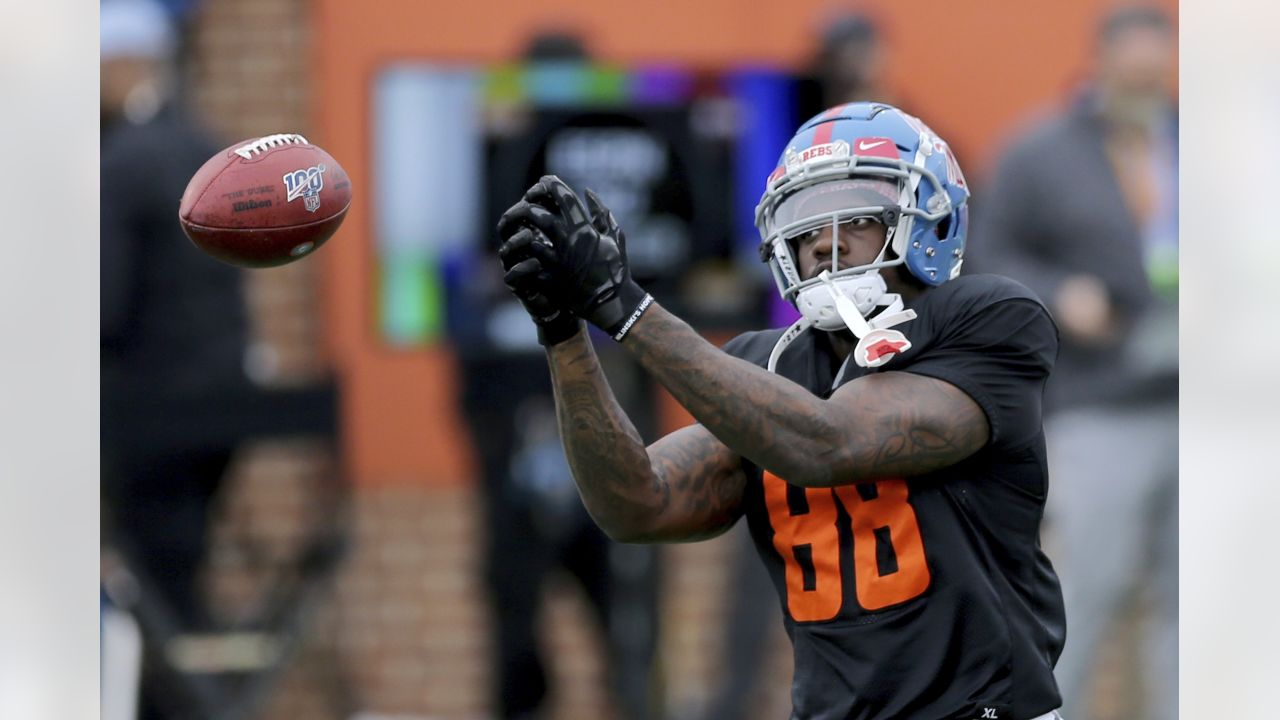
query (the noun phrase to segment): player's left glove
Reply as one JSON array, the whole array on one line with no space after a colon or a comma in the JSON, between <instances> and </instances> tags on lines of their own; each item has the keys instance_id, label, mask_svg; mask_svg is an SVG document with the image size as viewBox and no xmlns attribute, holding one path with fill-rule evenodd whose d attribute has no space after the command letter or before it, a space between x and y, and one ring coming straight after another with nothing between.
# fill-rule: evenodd
<instances>
[{"instance_id":1,"label":"player's left glove","mask_svg":"<svg viewBox=\"0 0 1280 720\"><path fill-rule=\"evenodd\" d=\"M550 241L555 250L555 267L551 269L552 275L563 279L568 285L563 291L566 302L573 313L606 331L616 340L621 341L641 314L651 305L653 299L631 277L625 249L625 236L612 214L591 190L586 191L588 211L574 192L555 175L545 176L525 194L525 199L509 210L499 222L499 234L504 237L513 236L522 225L535 228Z\"/></svg>"}]
</instances>

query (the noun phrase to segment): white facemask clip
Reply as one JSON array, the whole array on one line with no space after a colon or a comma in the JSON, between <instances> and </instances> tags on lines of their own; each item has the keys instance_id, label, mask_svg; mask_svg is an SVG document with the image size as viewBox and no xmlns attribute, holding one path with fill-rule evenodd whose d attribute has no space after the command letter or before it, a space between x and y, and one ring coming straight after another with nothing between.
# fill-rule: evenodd
<instances>
[{"instance_id":1,"label":"white facemask clip","mask_svg":"<svg viewBox=\"0 0 1280 720\"><path fill-rule=\"evenodd\" d=\"M911 347L910 341L899 331L889 328L917 318L913 309L905 309L901 296L895 293L883 293L868 312L874 312L876 308L883 308L869 320L865 318L851 299L839 290L827 270L819 275L823 287L828 290L839 316L859 340L854 351L854 362L862 367L879 367ZM769 372L775 372L778 361L787 347L805 332L816 325L816 321L804 315L782 334L772 350L766 366Z\"/></svg>"},{"instance_id":2,"label":"white facemask clip","mask_svg":"<svg viewBox=\"0 0 1280 720\"><path fill-rule=\"evenodd\" d=\"M898 294L887 293L880 298L875 307L885 306L870 322L864 318L852 300L839 290L828 271L824 271L818 276L826 288L830 292L837 311L847 327L859 340L853 352L855 363L862 367L872 368L884 365L895 356L909 349L912 345L902 332L888 328L916 318L915 310L903 309L902 299Z\"/></svg>"}]
</instances>

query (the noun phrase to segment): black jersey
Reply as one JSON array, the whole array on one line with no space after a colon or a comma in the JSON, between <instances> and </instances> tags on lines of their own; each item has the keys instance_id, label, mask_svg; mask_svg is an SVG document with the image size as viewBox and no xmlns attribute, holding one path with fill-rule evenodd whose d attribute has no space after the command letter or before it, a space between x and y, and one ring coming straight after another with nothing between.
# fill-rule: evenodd
<instances>
[{"instance_id":1,"label":"black jersey","mask_svg":"<svg viewBox=\"0 0 1280 720\"><path fill-rule=\"evenodd\" d=\"M1059 582L1038 541L1047 488L1046 452L1041 422L1041 395L1057 352L1057 331L1043 306L1027 288L997 275L962 276L907 302L918 318L899 326L913 346L881 368L841 367L822 333L810 330L790 345L778 363L777 372L825 398L839 385L871 372L910 372L942 379L964 391L983 408L991 428L990 443L965 461L927 475L832 488L803 489L744 461L749 476L745 507L752 537L779 594L795 656L792 702L795 720L992 718L1026 720L1056 709L1061 702L1052 671L1064 641L1065 623ZM764 367L781 329L743 334L726 345L724 351Z\"/></svg>"}]
</instances>

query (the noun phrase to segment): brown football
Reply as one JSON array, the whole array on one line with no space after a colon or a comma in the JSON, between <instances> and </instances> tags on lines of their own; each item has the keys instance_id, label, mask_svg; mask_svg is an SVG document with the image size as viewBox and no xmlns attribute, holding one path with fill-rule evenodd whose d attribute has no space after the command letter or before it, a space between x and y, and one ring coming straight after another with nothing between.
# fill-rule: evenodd
<instances>
[{"instance_id":1,"label":"brown football","mask_svg":"<svg viewBox=\"0 0 1280 720\"><path fill-rule=\"evenodd\" d=\"M285 264L311 254L333 235L346 216L352 197L351 182L343 169L327 152L296 134L277 134L233 144L207 161L190 180L180 203L179 220L187 236L206 253L225 262L244 267L267 267Z\"/></svg>"}]
</instances>

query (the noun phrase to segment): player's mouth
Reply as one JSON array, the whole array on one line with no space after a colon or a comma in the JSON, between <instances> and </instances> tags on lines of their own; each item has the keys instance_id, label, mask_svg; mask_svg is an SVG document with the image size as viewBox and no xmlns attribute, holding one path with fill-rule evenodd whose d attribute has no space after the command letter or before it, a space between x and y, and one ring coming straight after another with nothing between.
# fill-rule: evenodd
<instances>
[{"instance_id":1,"label":"player's mouth","mask_svg":"<svg viewBox=\"0 0 1280 720\"><path fill-rule=\"evenodd\" d=\"M807 279L811 279L819 276L824 271L836 272L836 269L831 261L826 261L818 264L812 269Z\"/></svg>"}]
</instances>

